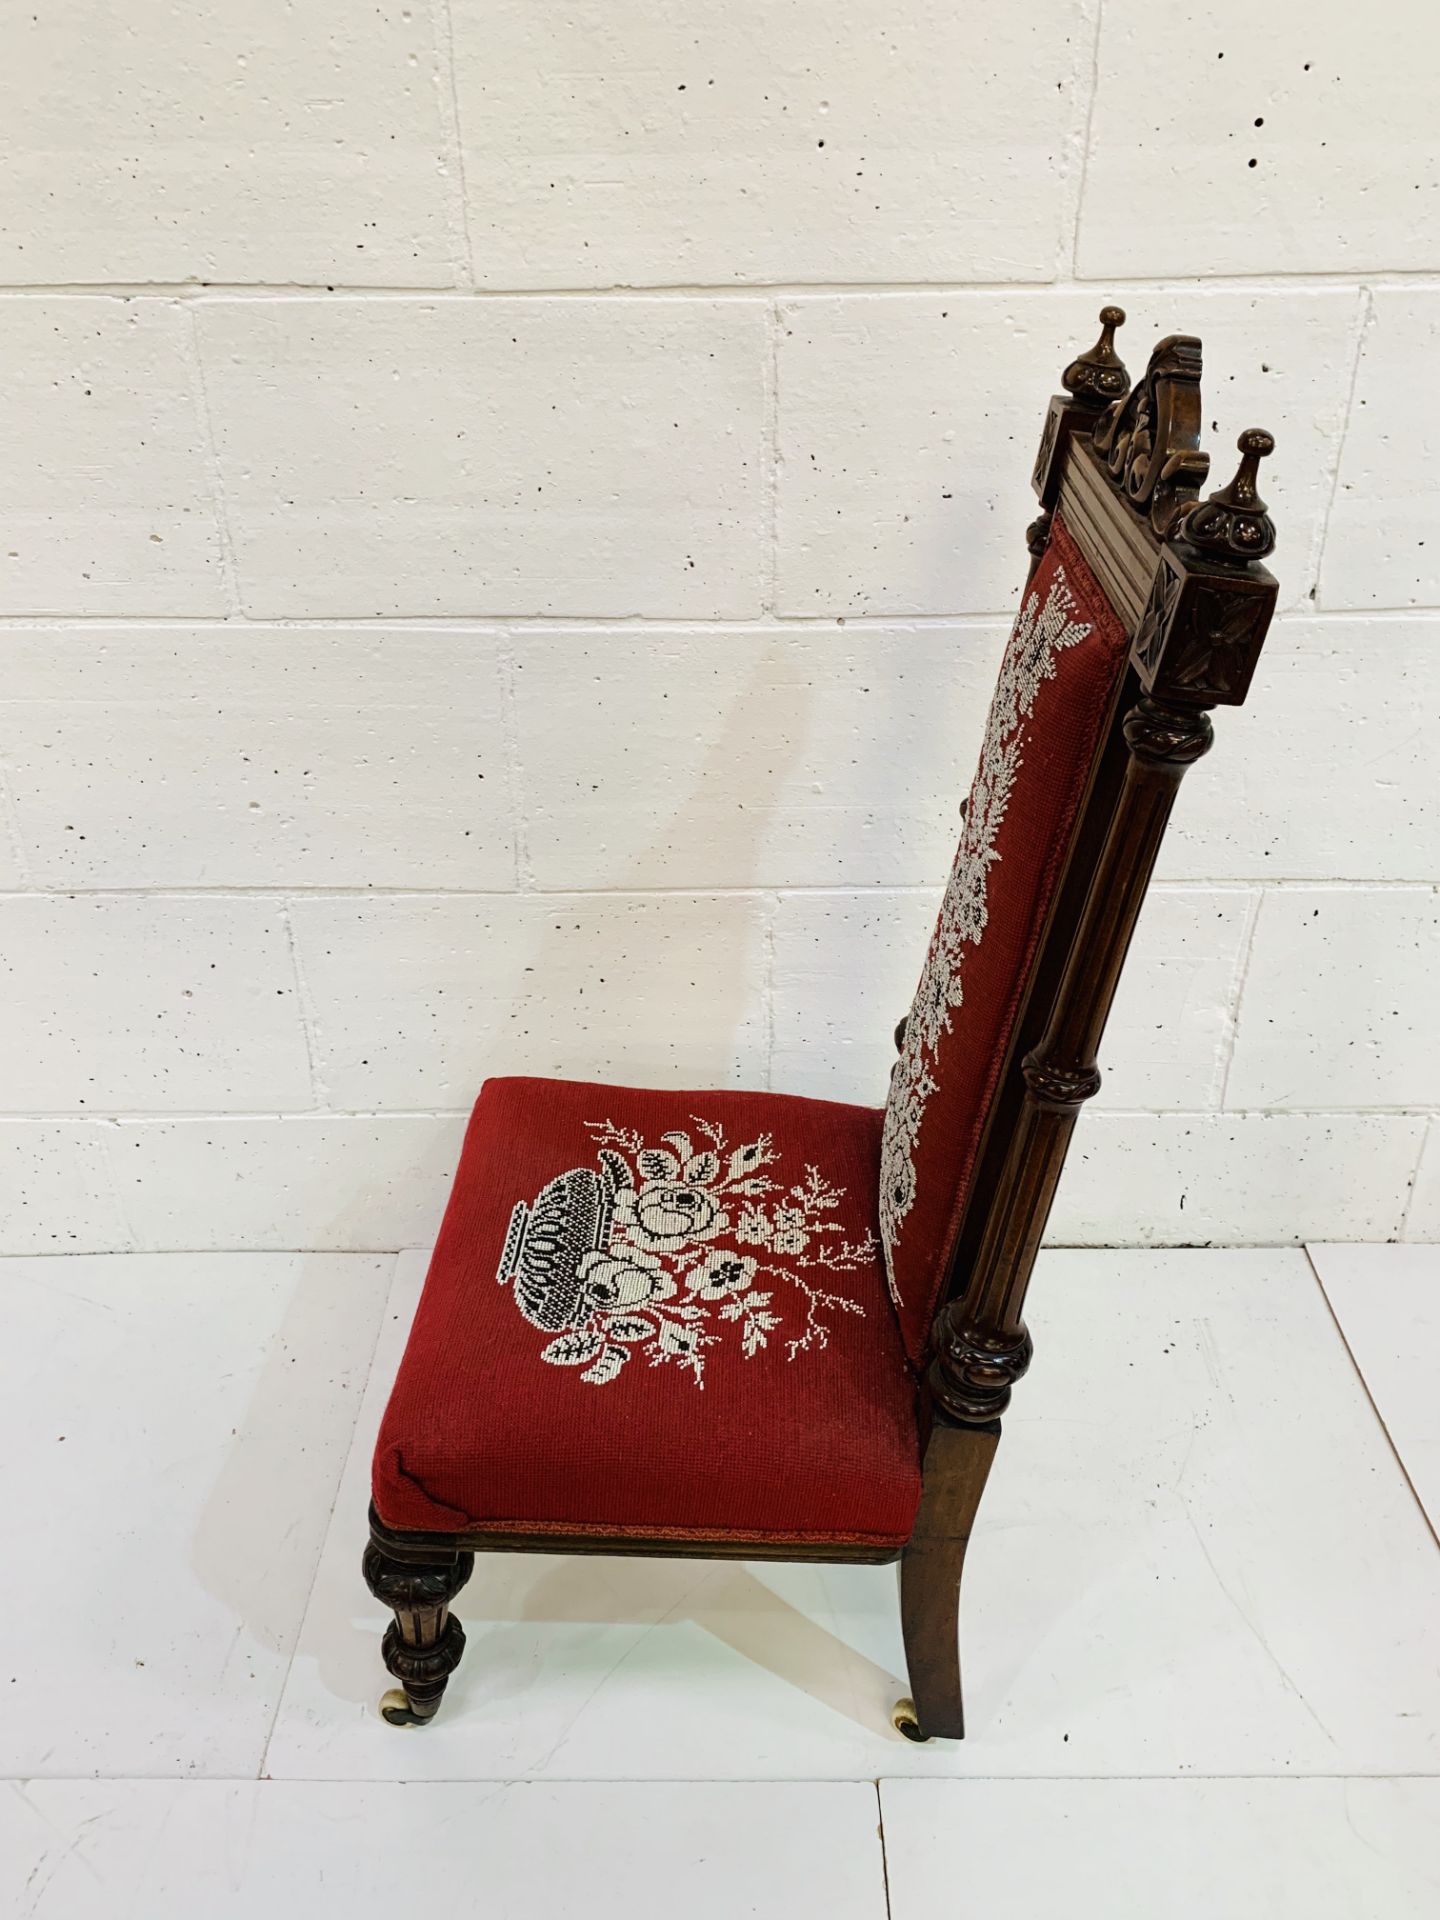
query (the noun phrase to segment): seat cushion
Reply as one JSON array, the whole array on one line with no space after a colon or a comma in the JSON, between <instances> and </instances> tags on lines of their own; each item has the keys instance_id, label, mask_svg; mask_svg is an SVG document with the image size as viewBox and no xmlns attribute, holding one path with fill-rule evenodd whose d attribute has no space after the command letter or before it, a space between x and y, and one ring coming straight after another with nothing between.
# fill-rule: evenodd
<instances>
[{"instance_id":1,"label":"seat cushion","mask_svg":"<svg viewBox=\"0 0 1440 1920\"><path fill-rule=\"evenodd\" d=\"M920 1494L915 1385L888 1297L876 1230L881 1113L866 1108L765 1094L658 1092L543 1079L503 1078L482 1087L417 1315L381 1429L372 1478L376 1511L389 1528L432 1531L489 1530L897 1546L908 1538Z\"/></svg>"}]
</instances>

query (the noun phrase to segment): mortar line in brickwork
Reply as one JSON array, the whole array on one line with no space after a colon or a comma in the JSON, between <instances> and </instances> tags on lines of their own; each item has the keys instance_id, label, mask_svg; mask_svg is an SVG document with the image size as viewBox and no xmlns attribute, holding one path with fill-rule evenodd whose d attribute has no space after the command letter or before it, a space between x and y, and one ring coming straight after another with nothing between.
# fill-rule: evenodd
<instances>
[{"instance_id":1,"label":"mortar line in brickwork","mask_svg":"<svg viewBox=\"0 0 1440 1920\"><path fill-rule=\"evenodd\" d=\"M1042 296L1058 291L1125 289L1133 294L1182 292L1275 292L1288 287L1354 291L1358 288L1440 288L1440 272L1433 268L1387 268L1348 272L1335 269L1276 269L1263 273L1204 276L1140 276L1115 273L1091 273L1062 279L1053 274L1013 280L805 281L708 284L702 282L549 287L369 286L338 282L19 282L0 285L0 299L61 298L160 299L189 302L217 300L342 300L478 302L512 300L644 300L738 302L765 299L929 295L958 299L968 295Z\"/></svg>"},{"instance_id":2,"label":"mortar line in brickwork","mask_svg":"<svg viewBox=\"0 0 1440 1920\"><path fill-rule=\"evenodd\" d=\"M419 1108L393 1107L364 1109L326 1108L274 1109L183 1109L138 1111L73 1109L0 1112L0 1128L68 1124L106 1128L201 1124L251 1124L356 1121L425 1120L453 1121L468 1118L469 1107ZM1116 1120L1153 1122L1159 1120L1216 1125L1251 1119L1286 1119L1323 1121L1367 1118L1411 1120L1427 1124L1440 1119L1440 1110L1430 1105L1388 1106L1288 1108L1247 1107L1230 1109L1196 1108L1095 1107L1085 1122ZM813 1050L817 1055L823 1050L818 1042ZM880 1043L889 1038L882 1031Z\"/></svg>"},{"instance_id":3,"label":"mortar line in brickwork","mask_svg":"<svg viewBox=\"0 0 1440 1920\"><path fill-rule=\"evenodd\" d=\"M1217 1105L1219 1110L1224 1110L1235 1057L1244 994L1254 953L1259 918L1265 890L1257 888L1248 905L1238 961L1232 978L1233 986L1225 1022L1220 1069Z\"/></svg>"},{"instance_id":4,"label":"mortar line in brickwork","mask_svg":"<svg viewBox=\"0 0 1440 1920\"><path fill-rule=\"evenodd\" d=\"M1309 568L1309 580L1312 603L1319 598L1324 557L1331 522L1339 490L1344 450L1348 440L1363 356L1365 339L1374 319L1374 301L1368 286L1363 285L1358 289L1359 299L1353 338L1350 373L1340 427L1335 439L1333 461L1323 509L1316 527Z\"/></svg>"},{"instance_id":5,"label":"mortar line in brickwork","mask_svg":"<svg viewBox=\"0 0 1440 1920\"><path fill-rule=\"evenodd\" d=\"M514 654L506 635L502 638L497 660L500 694L501 733L506 771L506 788L511 839L512 869L516 892L530 893L533 889L533 872L528 843L524 772L517 715L514 677L516 668Z\"/></svg>"},{"instance_id":6,"label":"mortar line in brickwork","mask_svg":"<svg viewBox=\"0 0 1440 1920\"><path fill-rule=\"evenodd\" d=\"M454 55L454 35L450 0L431 0L431 22L436 74L437 106L449 193L445 194L446 221L451 237L457 275L465 292L474 292L474 256L469 223L469 204Z\"/></svg>"},{"instance_id":7,"label":"mortar line in brickwork","mask_svg":"<svg viewBox=\"0 0 1440 1920\"><path fill-rule=\"evenodd\" d=\"M1078 109L1083 98L1083 113L1077 113L1078 124L1072 142L1078 138L1079 160L1073 196L1069 193L1069 168L1065 185L1066 209L1070 224L1068 260L1062 260L1057 278L1079 281L1079 248L1091 149L1093 124L1100 79L1100 50L1103 27L1103 0L1093 0L1094 14L1088 61L1083 68L1077 59L1076 104ZM1081 18L1085 18L1083 4Z\"/></svg>"},{"instance_id":8,"label":"mortar line in brickwork","mask_svg":"<svg viewBox=\"0 0 1440 1920\"><path fill-rule=\"evenodd\" d=\"M1433 1109L1425 1105L1398 1105L1384 1106L1367 1104L1352 1106L1335 1105L1324 1107L1278 1107L1248 1106L1232 1108L1109 1107L1097 1106L1084 1120L1101 1119L1147 1120L1168 1119L1218 1124L1247 1119L1306 1119L1319 1121L1376 1117L1425 1121L1432 1117Z\"/></svg>"},{"instance_id":9,"label":"mortar line in brickwork","mask_svg":"<svg viewBox=\"0 0 1440 1920\"><path fill-rule=\"evenodd\" d=\"M0 1253L0 1260L63 1261L80 1258L137 1257L170 1260L199 1257L262 1258L329 1255L370 1258L397 1258L401 1252L427 1253L433 1241L418 1247L412 1235L405 1244L337 1241L299 1245L230 1241L224 1244L172 1245L152 1244L130 1248L94 1247L77 1252L32 1248ZM1203 1251L1207 1252L1305 1250L1303 1240L1143 1240L1137 1236L1089 1240L1045 1238L1044 1252L1077 1251L1111 1251L1146 1254L1173 1251ZM476 1785L475 1776L448 1782L426 1774L425 1785ZM606 1775L606 1785L650 1785L652 1779L622 1780ZM1384 1779L1433 1779L1435 1775L1385 1773ZM1354 1779L1354 1774L1322 1775L1306 1771L1305 1779ZM47 1774L46 1780L95 1779L94 1775ZM1075 1776L1026 1775L1026 1783L1052 1777L1073 1783ZM1208 1776L1187 1773L1186 1779L1220 1778L1231 1781L1245 1777L1236 1775ZM549 1785L577 1784L562 1776L544 1775ZM682 1781L666 1775L669 1784L714 1785L713 1779L697 1782ZM267 1776L251 1773L233 1776L244 1782ZM209 1772L203 1777L212 1780L231 1778ZM594 1785L593 1774L578 1784ZM1106 1775L1107 1783L1122 1776Z\"/></svg>"},{"instance_id":10,"label":"mortar line in brickwork","mask_svg":"<svg viewBox=\"0 0 1440 1920\"><path fill-rule=\"evenodd\" d=\"M318 1010L309 991L295 935L289 897L281 896L278 905L279 918L282 925L296 991L297 1007L305 1046L312 1101L316 1110L328 1111L328 1094L320 1067L318 1035Z\"/></svg>"},{"instance_id":11,"label":"mortar line in brickwork","mask_svg":"<svg viewBox=\"0 0 1440 1920\"><path fill-rule=\"evenodd\" d=\"M142 1251L141 1244L123 1197L120 1171L112 1158L111 1147L119 1144L115 1132L115 1123L108 1118L101 1122L105 1129L98 1142L100 1157L106 1184L120 1229L128 1243L127 1247L116 1251Z\"/></svg>"},{"instance_id":12,"label":"mortar line in brickwork","mask_svg":"<svg viewBox=\"0 0 1440 1920\"><path fill-rule=\"evenodd\" d=\"M103 629L140 632L145 630L243 632L378 632L389 630L500 638L535 633L611 636L619 634L669 632L682 637L753 633L840 632L991 630L1014 619L1014 607L958 613L767 614L705 619L659 615L439 614L297 616L215 615L0 614L0 632L55 632ZM1432 605L1357 607L1324 607L1299 602L1279 612L1275 625L1407 622L1432 617L1438 609Z\"/></svg>"},{"instance_id":13,"label":"mortar line in brickwork","mask_svg":"<svg viewBox=\"0 0 1440 1920\"><path fill-rule=\"evenodd\" d=\"M763 1056L765 1065L764 1084L766 1090L773 1090L777 1027L776 1016L776 951L775 928L781 904L781 893L775 890L765 896L761 930L762 960L761 1001L763 1021Z\"/></svg>"},{"instance_id":14,"label":"mortar line in brickwork","mask_svg":"<svg viewBox=\"0 0 1440 1920\"><path fill-rule=\"evenodd\" d=\"M781 454L779 412L779 360L782 326L778 302L767 303L767 349L764 380L763 409L763 431L767 457L763 489L763 514L766 536L763 579L761 587L762 614L768 619L774 619L779 590L780 494Z\"/></svg>"},{"instance_id":15,"label":"mortar line in brickwork","mask_svg":"<svg viewBox=\"0 0 1440 1920\"><path fill-rule=\"evenodd\" d=\"M1409 1182L1399 1233L1401 1241L1408 1240L1411 1222L1419 1186L1420 1178L1431 1139L1440 1123L1434 1114L1427 1117L1427 1124L1422 1130L1419 1146Z\"/></svg>"},{"instance_id":16,"label":"mortar line in brickwork","mask_svg":"<svg viewBox=\"0 0 1440 1920\"><path fill-rule=\"evenodd\" d=\"M547 901L658 899L701 900L725 898L764 900L772 896L830 899L858 904L908 896L938 896L943 887L943 875L931 881L865 884L833 882L690 886L626 883L609 887L548 885L533 889L448 887L433 884L409 886L310 885L292 880L255 884L38 885L0 889L0 906L12 901L148 897L168 901L216 898L257 898L278 902L322 898L360 902L393 899L470 899L480 902L522 901L542 905ZM1351 893L1361 891L1435 895L1440 888L1433 879L1376 879L1372 877L1218 875L1170 877L1154 882L1156 893L1188 894L1202 891Z\"/></svg>"},{"instance_id":17,"label":"mortar line in brickwork","mask_svg":"<svg viewBox=\"0 0 1440 1920\"><path fill-rule=\"evenodd\" d=\"M203 446L203 462L219 546L222 589L227 608L233 616L243 614L238 567L231 532L225 488L204 373L203 357L193 309L185 313L181 325L184 353L191 379L193 399Z\"/></svg>"},{"instance_id":18,"label":"mortar line in brickwork","mask_svg":"<svg viewBox=\"0 0 1440 1920\"><path fill-rule=\"evenodd\" d=\"M943 629L992 627L1013 620L1014 608L949 614L767 615L761 612L730 618L700 618L662 615L448 614L427 615L235 616L198 615L0 614L0 631L59 631L103 628L128 631L204 629L238 634L248 631L378 631L453 632L497 638L550 630L572 634L670 631L683 636L807 630Z\"/></svg>"},{"instance_id":19,"label":"mortar line in brickwork","mask_svg":"<svg viewBox=\"0 0 1440 1920\"><path fill-rule=\"evenodd\" d=\"M239 1124L323 1122L334 1120L384 1121L389 1119L450 1121L467 1119L470 1107L447 1108L323 1109L190 1109L96 1112L84 1109L26 1113L0 1113L0 1128L28 1125L48 1125L62 1122L111 1128L170 1125L179 1122L190 1124Z\"/></svg>"},{"instance_id":20,"label":"mortar line in brickwork","mask_svg":"<svg viewBox=\"0 0 1440 1920\"><path fill-rule=\"evenodd\" d=\"M35 886L21 829L18 808L5 763L0 758L0 818L3 822L4 840L9 846L22 889L28 890Z\"/></svg>"}]
</instances>

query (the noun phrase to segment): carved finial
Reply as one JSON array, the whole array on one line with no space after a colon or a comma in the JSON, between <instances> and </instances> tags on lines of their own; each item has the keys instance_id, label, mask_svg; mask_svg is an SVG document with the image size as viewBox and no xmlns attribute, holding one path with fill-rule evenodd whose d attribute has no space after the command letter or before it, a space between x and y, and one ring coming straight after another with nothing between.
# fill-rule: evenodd
<instances>
[{"instance_id":1,"label":"carved finial","mask_svg":"<svg viewBox=\"0 0 1440 1920\"><path fill-rule=\"evenodd\" d=\"M1273 550L1276 535L1264 501L1259 497L1257 482L1259 461L1274 451L1274 438L1262 429L1248 429L1239 436L1240 464L1234 479L1187 512L1179 534L1190 546L1209 557L1242 562L1261 559Z\"/></svg>"},{"instance_id":2,"label":"carved finial","mask_svg":"<svg viewBox=\"0 0 1440 1920\"><path fill-rule=\"evenodd\" d=\"M1077 357L1062 373L1062 385L1073 397L1077 404L1099 410L1125 394L1130 386L1127 370L1115 351L1114 340L1115 329L1124 324L1126 316L1120 306L1108 305L1100 311L1101 334L1095 346Z\"/></svg>"}]
</instances>

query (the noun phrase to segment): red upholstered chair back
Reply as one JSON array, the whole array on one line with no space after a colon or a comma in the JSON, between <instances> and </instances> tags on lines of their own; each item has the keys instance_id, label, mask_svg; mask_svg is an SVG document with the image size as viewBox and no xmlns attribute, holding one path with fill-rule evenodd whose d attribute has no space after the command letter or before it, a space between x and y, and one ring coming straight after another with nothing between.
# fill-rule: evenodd
<instances>
[{"instance_id":1,"label":"red upholstered chair back","mask_svg":"<svg viewBox=\"0 0 1440 1920\"><path fill-rule=\"evenodd\" d=\"M880 1182L880 1220L890 1285L910 1357L921 1359L959 1229L986 1121L1129 650L1124 628L1059 518L1026 592L1003 658L957 852L904 1033L886 1108Z\"/></svg>"},{"instance_id":2,"label":"red upholstered chair back","mask_svg":"<svg viewBox=\"0 0 1440 1920\"><path fill-rule=\"evenodd\" d=\"M1093 1058L1181 771L1209 745L1208 707L1242 702L1274 606L1275 581L1258 563L1275 538L1254 480L1271 437L1253 430L1241 437L1241 470L1227 488L1200 502L1209 457L1200 450L1200 341L1184 335L1161 341L1134 390L1113 348L1119 309L1105 309L1099 343L1065 370L1066 393L1051 401L1033 480L1044 511L1031 529L1032 573L1002 664L957 852L913 1004L903 1026L884 1119L878 1206L888 1277L907 1352L917 1364L942 1353L942 1404L971 1418L1002 1406L1029 1353L1019 1308L1077 1111L1100 1083ZM948 1298L960 1302L937 1333L936 1310Z\"/></svg>"}]
</instances>

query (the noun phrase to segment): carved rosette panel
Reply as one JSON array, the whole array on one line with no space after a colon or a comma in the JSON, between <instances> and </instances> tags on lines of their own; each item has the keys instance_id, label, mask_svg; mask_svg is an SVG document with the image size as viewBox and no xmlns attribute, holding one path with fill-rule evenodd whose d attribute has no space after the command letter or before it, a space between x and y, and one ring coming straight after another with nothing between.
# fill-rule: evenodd
<instances>
[{"instance_id":1,"label":"carved rosette panel","mask_svg":"<svg viewBox=\"0 0 1440 1920\"><path fill-rule=\"evenodd\" d=\"M1182 577L1167 564L1166 557L1162 555L1145 609L1132 644L1132 659L1143 682L1148 686L1153 678L1178 604L1183 581Z\"/></svg>"},{"instance_id":2,"label":"carved rosette panel","mask_svg":"<svg viewBox=\"0 0 1440 1920\"><path fill-rule=\"evenodd\" d=\"M1245 697L1270 615L1271 597L1254 594L1237 597L1225 582L1214 586L1196 581L1189 602L1185 642L1166 665L1165 685L1168 693L1184 693L1199 701L1238 705Z\"/></svg>"},{"instance_id":3,"label":"carved rosette panel","mask_svg":"<svg viewBox=\"0 0 1440 1920\"><path fill-rule=\"evenodd\" d=\"M1047 507L1053 506L1053 493L1058 490L1058 470L1055 474L1052 488L1051 472L1060 432L1060 426L1066 403L1057 396L1050 403L1046 416L1032 474L1032 487Z\"/></svg>"},{"instance_id":4,"label":"carved rosette panel","mask_svg":"<svg viewBox=\"0 0 1440 1920\"><path fill-rule=\"evenodd\" d=\"M1183 552L1168 546L1161 554L1151 592L1132 644L1131 660L1146 692L1195 706L1240 704L1245 698L1274 607L1276 583L1264 573L1240 575L1207 563L1190 564Z\"/></svg>"},{"instance_id":5,"label":"carved rosette panel","mask_svg":"<svg viewBox=\"0 0 1440 1920\"><path fill-rule=\"evenodd\" d=\"M473 1572L474 1556L468 1552L459 1552L444 1562L411 1563L392 1557L373 1539L365 1548L362 1572L368 1588L377 1600L396 1611L438 1610L446 1607L463 1588Z\"/></svg>"}]
</instances>

